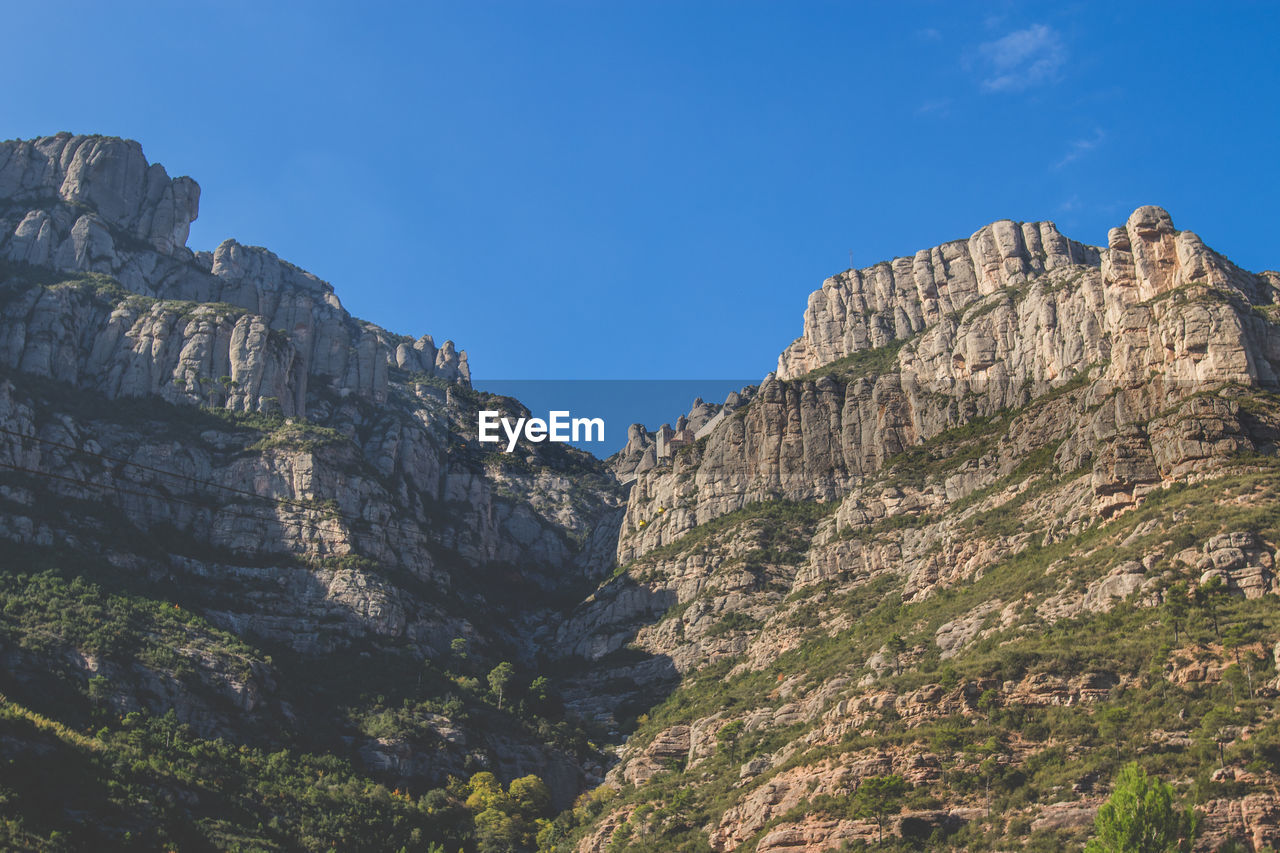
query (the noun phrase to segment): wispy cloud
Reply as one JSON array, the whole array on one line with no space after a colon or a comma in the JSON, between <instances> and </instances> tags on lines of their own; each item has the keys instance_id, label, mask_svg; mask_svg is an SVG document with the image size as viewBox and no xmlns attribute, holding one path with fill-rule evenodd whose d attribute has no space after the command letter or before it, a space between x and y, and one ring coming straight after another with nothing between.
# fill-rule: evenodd
<instances>
[{"instance_id":1,"label":"wispy cloud","mask_svg":"<svg viewBox=\"0 0 1280 853\"><path fill-rule=\"evenodd\" d=\"M916 108L915 113L918 116L933 116L937 117L949 115L952 102L952 98L940 98L925 101Z\"/></svg>"},{"instance_id":2,"label":"wispy cloud","mask_svg":"<svg viewBox=\"0 0 1280 853\"><path fill-rule=\"evenodd\" d=\"M915 34L919 40L929 42L937 42L943 40L943 35L941 31L936 28L929 27L917 30Z\"/></svg>"},{"instance_id":3,"label":"wispy cloud","mask_svg":"<svg viewBox=\"0 0 1280 853\"><path fill-rule=\"evenodd\" d=\"M1089 137L1075 140L1071 142L1065 155L1053 165L1055 169L1060 169L1079 159L1100 146L1106 138L1105 132L1100 128L1095 128L1093 135Z\"/></svg>"},{"instance_id":4,"label":"wispy cloud","mask_svg":"<svg viewBox=\"0 0 1280 853\"><path fill-rule=\"evenodd\" d=\"M1013 31L998 39L980 45L979 52L986 66L987 77L982 81L982 88L989 92L1020 92L1055 80L1067 59L1068 52L1059 34L1051 27L1041 24L1036 24L1021 30Z\"/></svg>"}]
</instances>

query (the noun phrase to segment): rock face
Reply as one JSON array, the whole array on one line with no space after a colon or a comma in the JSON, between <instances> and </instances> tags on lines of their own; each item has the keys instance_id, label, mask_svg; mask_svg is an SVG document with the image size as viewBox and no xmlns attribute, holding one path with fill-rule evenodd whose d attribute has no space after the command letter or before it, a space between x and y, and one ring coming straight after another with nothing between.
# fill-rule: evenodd
<instances>
[{"instance_id":1,"label":"rock face","mask_svg":"<svg viewBox=\"0 0 1280 853\"><path fill-rule=\"evenodd\" d=\"M402 337L348 315L329 284L264 250L227 240L209 254L184 245L198 209L199 186L147 162L137 142L62 134L28 142L0 142L0 463L6 470L0 538L20 550L65 547L147 589L175 589L211 624L252 644L267 643L299 659L410 655L415 662L447 659L453 638L466 638L478 665L492 656L523 662L535 654L517 621L546 614L566 587L594 584L612 565L622 493L606 466L576 450L539 446L497 461L476 443L476 409L514 405L471 390L467 356L450 341ZM542 772L561 803L578 794L590 762L522 734L442 718L422 725L443 734L426 744L365 738L357 748L373 772L436 784L480 764L509 775ZM206 734L245 735L259 718L246 712L240 718L185 687L178 668L128 667L105 660L100 668L121 683L113 700L120 710L177 708L181 720ZM235 685L224 679L225 661L192 657L203 691L272 710L273 726L333 725L320 707L283 711L274 669L260 661ZM35 677L44 664L22 658L14 667ZM490 617L478 625L467 617L479 609ZM77 665L84 680L98 669Z\"/></svg>"},{"instance_id":2,"label":"rock face","mask_svg":"<svg viewBox=\"0 0 1280 853\"><path fill-rule=\"evenodd\" d=\"M200 189L150 163L132 141L65 135L0 145L0 539L24 556L75 554L123 586L198 609L201 624L165 621L173 646L134 666L101 655L73 637L0 647L6 687L38 696L51 669L96 687L112 711L166 710L206 736L246 737L243 727L341 732L341 750L368 771L416 790L487 767L505 779L538 772L564 807L588 786L633 787L652 795L580 802L577 849L657 849L672 838L717 849L822 850L874 840L880 827L849 815L865 780L894 773L922 791L884 829L926 845L970 829L1018 846L1031 833L1075 845L1101 803L1097 739L1130 699L1184 690L1197 710L1229 694L1241 714L1275 697L1271 637L1188 639L1172 606L1174 648L1165 661L1125 659L1156 644L1139 635L1168 627L1151 613L1175 590L1195 603L1222 581L1221 609L1252 607L1250 624L1269 626L1280 513L1273 458L1280 443L1278 274L1243 272L1154 207L1139 208L1099 249L1066 240L1051 223L996 222L964 240L830 279L810 298L802 336L780 355L777 373L715 405L698 402L658 436L637 425L609 464L550 445L496 458L474 441L477 408L520 406L471 389L466 355L448 341L404 338L349 316L327 283L262 249L227 241L210 254L185 247ZM1215 740L1225 751L1206 812L1213 839L1274 843L1276 776L1257 759L1278 719L1264 707L1254 724L1212 730L1172 712L1137 750L1175 764ZM516 730L476 695L498 659L549 672L569 720L586 720L614 752L564 745L574 733ZM438 676L446 696L348 697L329 707L288 691L312 669L343 665L352 679ZM1106 632L1118 651L1081 634L1078 649L1060 643L1065 619ZM992 821L989 783L1009 808ZM1020 798L1032 777L1041 802ZM281 650L277 664L251 644Z\"/></svg>"},{"instance_id":3,"label":"rock face","mask_svg":"<svg viewBox=\"0 0 1280 853\"><path fill-rule=\"evenodd\" d=\"M791 647L785 630L771 637L771 653L753 651L734 633L705 636L715 619L730 611L759 621L791 590L851 575L865 582L887 573L905 577L904 600L921 600L1027 547L1029 538L1015 532L992 539L964 535L965 522L946 516L955 504L995 505L1018 497L1025 484L987 495L1036 453L1053 452L1047 461L1067 485L1032 502L1046 518L1058 519L1059 537L1137 505L1150 490L1222 464L1236 453L1273 446L1274 435L1248 425L1232 395L1203 393L1216 388L1271 388L1280 367L1280 334L1270 314L1278 296L1273 277L1240 271L1189 232L1177 232L1164 210L1146 206L1112 232L1108 249L1096 249L1067 241L1049 224L995 223L970 239L826 282L811 298L803 337L783 354L779 371L707 431L704 439L661 465L640 461L618 543L618 562L639 567L594 596L557 630L563 649L594 660L637 640L682 673L744 651L758 665ZM751 538L740 529L691 553L646 560L655 548L678 548L685 536L730 513L778 500L827 503L833 515L810 530L803 561L722 573L725 562L749 560ZM1053 620L1110 609L1121 600L1152 602L1161 579L1148 563L1129 560L1105 576L1039 604L1041 616ZM946 438L948 431L1017 410L996 441L969 455L971 442L932 452L965 454L937 482L920 487L885 469L919 446ZM1206 552L1200 571L1220 574L1229 588L1253 596L1271 588L1271 557L1262 543L1240 548L1225 540ZM939 629L936 641L945 658L1009 622L1013 603L1002 614L989 604ZM651 449L643 428L633 428L623 459ZM684 608L678 626L650 624L671 608ZM893 536L871 536L881 527L902 529ZM796 378L800 364L817 373Z\"/></svg>"},{"instance_id":4,"label":"rock face","mask_svg":"<svg viewBox=\"0 0 1280 853\"><path fill-rule=\"evenodd\" d=\"M1111 235L1108 249L1096 249L1065 240L1051 224L994 223L969 239L828 281L811 298L803 336L781 357L779 371L707 428L702 440L659 465L644 427L633 427L620 460L637 463L617 551L618 562L642 561L655 548L677 546L686 535L730 513L769 501L825 502L834 507L798 567L769 566L717 579L723 561L744 558L742 533L693 554L662 558L600 591L558 629L559 644L578 655L595 660L639 638L681 673L744 649L727 634L709 642L696 622L705 614L738 612L756 619L772 604L761 588L805 586L852 573L868 580L887 572L907 577L904 597L915 601L983 570L1029 542L1016 534L989 541L959 536L951 522L904 526L905 519L943 517L950 507L981 495L1035 453L1053 449L1052 467L1061 475L1085 473L1056 495L1036 499L1046 516L1059 519L1063 533L1132 507L1154 488L1218 465L1240 451L1271 447L1272 435L1246 427L1239 404L1207 389L1274 386L1280 362L1280 333L1269 314L1278 294L1273 276L1246 273L1205 247L1193 233L1176 231L1164 210L1144 206ZM1019 410L999 440L927 488L875 484L895 477L884 466L948 431L1008 410ZM1130 560L1084 589L1044 601L1040 612L1051 619L1104 610L1125 599L1149 600L1160 580L1148 565ZM1220 574L1229 588L1254 596L1271 589L1271 557L1259 543L1243 550L1228 543L1206 555L1201 571ZM995 616L982 608L938 631L944 658L964 648ZM677 631L648 624L658 615L689 603ZM896 538L849 536L887 525L907 527ZM823 368L822 358L838 362L810 376L796 377L797 370ZM880 360L857 362L869 352Z\"/></svg>"},{"instance_id":5,"label":"rock face","mask_svg":"<svg viewBox=\"0 0 1280 853\"><path fill-rule=\"evenodd\" d=\"M1019 223L1003 220L982 228L966 241L956 241L859 271L851 270L829 279L811 295L804 319L804 333L779 356L777 377L790 380L838 359L907 339L1003 289L1018 289L1034 278L1058 271L1100 270L1106 285L1105 302L1106 321L1092 330L1096 337L1113 330L1127 309L1193 282L1236 291L1254 304L1273 302L1266 291L1275 287L1263 278L1242 271L1206 247L1194 233L1176 230L1167 211L1151 205L1137 209L1123 227L1111 229L1105 250L1066 240L1051 222ZM993 354L980 348L971 352Z\"/></svg>"},{"instance_id":6,"label":"rock face","mask_svg":"<svg viewBox=\"0 0 1280 853\"><path fill-rule=\"evenodd\" d=\"M643 424L630 424L626 445L608 461L621 482L632 482L638 475L662 465L670 465L676 451L707 436L736 411L751 400L757 390L755 385L728 394L723 404L708 404L698 397L694 402L689 413L678 417L674 430L666 423L656 434L651 434ZM672 435L679 436L673 446L668 440Z\"/></svg>"},{"instance_id":7,"label":"rock face","mask_svg":"<svg viewBox=\"0 0 1280 853\"><path fill-rule=\"evenodd\" d=\"M1275 557L1265 542L1254 531L1237 531L1213 537L1204 546L1204 556L1196 565L1203 572L1199 582L1204 585L1214 578L1218 578L1229 592L1251 599L1258 598L1274 591L1274 575Z\"/></svg>"},{"instance_id":8,"label":"rock face","mask_svg":"<svg viewBox=\"0 0 1280 853\"><path fill-rule=\"evenodd\" d=\"M188 250L185 239L198 211L199 187L189 178L170 179L162 166L147 163L138 142L62 134L29 142L0 142L0 259L41 268L110 277L83 276L76 288L31 288L7 299L2 347L6 363L25 371L87 386L113 397L155 395L177 402L304 416L313 392L354 393L380 403L386 399L390 369L466 384L470 376L466 355L448 341L438 349L429 335L411 341L350 317L328 284L263 249L225 240L212 254Z\"/></svg>"},{"instance_id":9,"label":"rock face","mask_svg":"<svg viewBox=\"0 0 1280 853\"><path fill-rule=\"evenodd\" d=\"M1003 288L1023 285L1031 276L1074 266L1099 264L1099 250L1065 239L1051 222L1019 223L1003 220L980 229L967 241L957 241L917 252L913 258L900 258L861 270L850 270L824 281L822 289L811 294L804 318L804 334L789 346L779 358L777 377L790 380L821 366L860 351L886 346L896 340L903 340Z\"/></svg>"},{"instance_id":10,"label":"rock face","mask_svg":"<svg viewBox=\"0 0 1280 853\"><path fill-rule=\"evenodd\" d=\"M148 164L138 142L104 137L61 134L36 140L4 143L0 150L0 198L32 208L14 232L9 257L45 267L55 260L76 262L105 257L112 241L107 229L113 229L168 256L185 247L190 225L197 217L200 192L198 185L188 177L171 179L161 164ZM60 226L51 213L38 209L53 200L86 211L68 228Z\"/></svg>"},{"instance_id":11,"label":"rock face","mask_svg":"<svg viewBox=\"0 0 1280 853\"><path fill-rule=\"evenodd\" d=\"M772 499L838 500L898 453L960 424L1026 403L1073 381L1091 382L1097 396L1120 392L1092 418L1096 441L1095 486L1100 510L1110 512L1133 503L1134 493L1207 457L1239 449L1230 409L1205 411L1193 421L1155 422L1149 435L1135 429L1179 400L1224 383L1271 387L1280 377L1280 336L1267 314L1278 293L1270 276L1247 273L1207 248L1192 232L1176 232L1166 211L1144 206L1110 234L1109 248L1096 249L1067 241L1049 224L996 223L979 231L966 243L954 243L828 281L810 299L804 334L780 357L778 374L765 378L754 401L711 431L704 446L666 466L638 472L617 554L621 563L678 538L690 528L753 502ZM673 509L654 525L658 506Z\"/></svg>"},{"instance_id":12,"label":"rock face","mask_svg":"<svg viewBox=\"0 0 1280 853\"><path fill-rule=\"evenodd\" d=\"M690 752L690 727L681 725L673 727L661 733L638 755L619 766L623 771L622 781L635 785L642 784L674 763L685 760Z\"/></svg>"},{"instance_id":13,"label":"rock face","mask_svg":"<svg viewBox=\"0 0 1280 853\"><path fill-rule=\"evenodd\" d=\"M326 425L321 438L281 420L256 459L227 457L229 449L245 450L244 442L214 429L183 445L156 448L127 431L73 419L43 424L21 392L6 384L3 396L12 458L52 470L67 463L50 443L19 450L11 435L54 436L75 444L88 438L127 457L173 462L190 481L231 489L247 482L271 497L333 502L342 512L370 520L408 517L421 525L439 504L466 509L426 539L415 534L396 544L383 530L371 538L340 522L292 530L279 517L219 522L218 511L157 500L136 500L141 511L187 530L200 530L215 547L335 556L358 553L404 566L418 576L440 578L428 547L432 538L472 561L541 564L548 572L579 559L563 531L582 543L593 537L596 511L613 512L589 499L587 513L567 510L563 502L577 485L555 475L492 471L455 453L457 435L473 439L474 408L466 359L448 340L438 349L429 336L410 341L347 315L328 284L264 251L226 241L211 255L193 253L174 239L193 220L198 189L188 178L169 180L161 166L147 166L137 142L65 135L0 146L6 212L37 204L49 218L50 253L32 254L22 235L32 211L0 222L0 257L8 257L0 329L0 364L24 376L53 379L109 399L151 397L190 408L219 409ZM85 255L69 249L86 222L104 230L106 253ZM596 550L577 564L601 568L610 558ZM511 502L497 496L512 489L532 500ZM58 224L74 213L77 224L64 229ZM610 489L601 470L598 497ZM326 513L312 511L301 515L322 520ZM386 617L403 630L404 618Z\"/></svg>"},{"instance_id":14,"label":"rock face","mask_svg":"<svg viewBox=\"0 0 1280 853\"><path fill-rule=\"evenodd\" d=\"M666 804L675 780L718 792L697 802L712 849L824 850L875 839L876 826L847 817L860 780L893 773L929 791L940 805L903 814L884 828L932 849L963 849L949 837L974 822L1015 848L1031 833L1051 834L1063 848L1079 845L1092 826L1105 780L1080 770L1062 794L990 820L982 796L957 792L955 780L979 778L981 762L1019 774L1037 762L1071 765L1092 749L1062 731L1045 741L1032 728L983 727L982 719L1099 719L1159 671L1167 686L1197 696L1272 690L1257 677L1272 630L1235 657L1239 684L1227 687L1232 658L1220 645L1195 645L1174 616L1180 647L1169 662L1116 654L1105 666L1077 665L1069 640L1144 612L1134 631L1168 629L1152 612L1176 589L1194 603L1213 579L1246 601L1275 593L1275 452L1280 440L1280 408L1273 397L1280 361L1276 274L1241 271L1155 207L1139 208L1101 249L1069 242L1050 224L994 223L970 239L829 280L810 299L803 332L751 399L666 463L639 461L618 543L619 573L562 621L555 638L560 652L596 661L594 692L574 696L583 710L677 687L663 707L662 730L643 723L606 778L631 805L602 815L577 849L642 848L662 826L633 809L636 802ZM1227 766L1248 792L1210 805L1213 840L1263 838L1275 775L1247 776L1245 747ZM1199 721L1183 716L1132 749L1193 761ZM691 733L684 771L659 758L670 731ZM715 733L736 722L749 748L729 761ZM1253 729L1228 735L1237 746L1277 719L1267 712ZM637 430L623 455L638 458L652 449ZM957 745L937 732L955 726Z\"/></svg>"}]
</instances>

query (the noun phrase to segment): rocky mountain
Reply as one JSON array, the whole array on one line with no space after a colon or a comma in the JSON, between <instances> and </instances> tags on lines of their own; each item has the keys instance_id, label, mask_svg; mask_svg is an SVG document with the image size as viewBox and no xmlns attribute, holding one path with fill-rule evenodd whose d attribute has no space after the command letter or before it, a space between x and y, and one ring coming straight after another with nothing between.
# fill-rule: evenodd
<instances>
[{"instance_id":1,"label":"rocky mountain","mask_svg":"<svg viewBox=\"0 0 1280 853\"><path fill-rule=\"evenodd\" d=\"M1109 248L1101 250L1069 242L1049 223L997 223L977 231L967 243L951 243L904 259L829 279L809 300L803 335L779 357L779 370L761 385L758 403L736 425L716 431L699 454L640 479L630 501L620 560L628 559L675 540L691 527L770 496L796 500L839 499L902 451L973 419L1020 407L1085 373L1123 401L1093 417L1092 431L1104 442L1210 384L1276 385L1280 351L1275 325L1276 277L1247 274L1210 250L1191 232L1175 230L1166 211L1146 206L1109 234ZM1154 445L1150 436L1130 436L1125 455L1162 460L1131 480L1128 472L1105 471L1108 457L1094 452L1100 499L1117 506L1131 503L1134 492L1195 458L1198 448ZM661 524L635 530L660 505L671 508ZM966 486L953 483L951 498L962 496Z\"/></svg>"},{"instance_id":2,"label":"rocky mountain","mask_svg":"<svg viewBox=\"0 0 1280 853\"><path fill-rule=\"evenodd\" d=\"M37 268L106 276L126 292L146 299L112 302L110 293L96 304L71 291L31 292L8 312L16 320L24 311L28 319L5 326L5 362L23 371L94 388L109 397L155 395L171 402L211 404L241 411L267 411L305 417L308 393L317 386L385 402L390 367L448 380L470 379L465 355L448 340L438 349L429 335L412 341L359 321L347 314L329 284L261 249L226 240L213 253L192 251L185 246L190 224L197 217L200 189L191 178L170 179L162 165L148 164L138 143L126 140L62 135L0 146L0 197L3 201L0 257ZM197 322L190 322L181 306L166 303L208 304Z\"/></svg>"},{"instance_id":3,"label":"rocky mountain","mask_svg":"<svg viewBox=\"0 0 1280 853\"><path fill-rule=\"evenodd\" d=\"M527 414L517 402L471 390L466 356L451 343L397 335L348 315L328 284L266 251L227 240L210 255L183 245L199 199L198 185L147 162L135 141L64 135L0 145L0 462L5 482L0 526L13 574L52 568L62 580L82 578L107 592L197 615L197 622L134 637L145 649L164 638L166 653L114 655L42 620L11 630L3 646L5 695L63 719L85 719L106 709L162 715L171 708L194 736L343 753L364 771L423 789L489 767L508 779L536 771L564 804L600 772L598 754L562 733L542 734L477 700L484 671L503 659L530 668L538 656L521 633L519 620L593 585L611 568L623 493L607 469L590 455L555 444L505 456L476 443L476 411L484 406ZM61 696L97 683L94 702L60 709ZM391 701L413 718L413 726L380 726ZM361 671L382 674L361 696ZM319 667L331 668L338 684L316 678Z\"/></svg>"},{"instance_id":4,"label":"rocky mountain","mask_svg":"<svg viewBox=\"0 0 1280 853\"><path fill-rule=\"evenodd\" d=\"M962 241L828 280L810 297L804 329L750 403L704 438L636 476L618 544L619 572L558 627L557 642L615 674L603 684L635 683L672 696L644 714L605 783L616 798L577 813L579 850L672 848L705 842L716 850L822 850L872 841L878 828L853 806L862 779L897 775L914 791L893 832L906 846L1056 849L1087 832L1119 755L1104 752L1108 719L1126 718L1121 755L1144 755L1173 771L1203 804L1206 844L1236 838L1254 845L1275 844L1274 766L1248 758L1274 737L1274 575L1277 523L1275 451L1280 421L1277 274L1241 271L1156 207L1143 207L1099 249L1068 241L1050 224L994 223ZM1254 650L1230 669L1219 622L1190 635L1169 611L1212 600L1211 588L1232 597L1236 637ZM1231 707L1236 764L1205 761L1202 751L1215 700Z\"/></svg>"},{"instance_id":5,"label":"rocky mountain","mask_svg":"<svg viewBox=\"0 0 1280 853\"><path fill-rule=\"evenodd\" d=\"M1276 581L1280 415L1280 274L1244 272L1155 207L1141 207L1098 248L1067 240L1052 223L995 222L963 240L829 279L809 299L802 333L760 385L693 409L656 435L638 426L610 461L552 444L495 454L475 440L478 408L526 413L519 402L473 390L466 353L351 318L328 284L263 250L228 241L209 254L185 247L200 188L147 162L137 142L63 135L0 145L0 520L7 556L0 582L0 812L6 845L40 849L439 849L818 851L878 843L901 849L1064 849L1083 842L1120 766L1136 758L1202 815L1198 848L1279 845ZM897 780L894 799L870 807L867 781Z\"/></svg>"},{"instance_id":6,"label":"rocky mountain","mask_svg":"<svg viewBox=\"0 0 1280 853\"><path fill-rule=\"evenodd\" d=\"M664 424L653 434L642 423L630 424L626 445L608 460L616 476L625 483L633 481L635 477L669 461L676 450L709 434L717 428L721 422L751 400L757 389L755 385L730 393L722 404L710 404L696 397L689 412L678 416L674 425Z\"/></svg>"}]
</instances>

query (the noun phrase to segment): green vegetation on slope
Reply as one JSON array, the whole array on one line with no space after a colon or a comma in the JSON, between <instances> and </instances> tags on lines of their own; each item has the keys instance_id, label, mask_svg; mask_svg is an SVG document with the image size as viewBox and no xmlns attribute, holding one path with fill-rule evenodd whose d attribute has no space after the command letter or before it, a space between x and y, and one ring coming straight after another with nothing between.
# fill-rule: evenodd
<instances>
[{"instance_id":1,"label":"green vegetation on slope","mask_svg":"<svg viewBox=\"0 0 1280 853\"><path fill-rule=\"evenodd\" d=\"M1201 809L1260 790L1249 778L1271 779L1280 763L1280 720L1272 700L1276 675L1270 650L1280 632L1273 598L1246 600L1199 582L1200 572L1174 558L1224 532L1249 531L1268 543L1280 543L1280 466L1274 456L1239 454L1215 474L1160 487L1132 511L1051 537L1036 498L1071 487L1084 472L1056 473L1054 441L1018 461L1006 474L947 509L963 536L1006 543L1008 554L963 583L940 587L924 601L903 601L901 576L883 573L866 582L840 576L795 591L760 631L764 638L784 624L804 631L803 642L755 671L730 656L686 675L678 689L644 718L629 744L641 750L663 731L720 714L717 725L769 715L838 678L874 680L866 690L845 689L832 698L882 693L902 700L856 710L843 737L810 739L821 718L746 730L689 766L677 761L640 785L597 795L557 818L561 841L543 847L562 851L606 821L613 825L608 850L710 850L707 830L750 795L795 770L819 785L822 767L898 758L935 768L910 783L900 805L912 814L967 807L967 818L935 825L915 817L885 837L892 849L1057 850L1083 844L1092 828L1073 825L1031 826L1040 807L1098 796L1133 756L1150 772L1174 781L1177 795ZM1147 606L1139 596L1107 610L1050 618L1039 608L1063 592L1076 599L1117 565L1144 559L1164 606ZM764 822L741 849L751 850L773 829L814 819L855 822L867 813L852 787L841 794L813 793ZM1002 621L998 608L976 627L984 632L945 661L935 641L939 628L992 601L1017 604L1012 621ZM729 538L750 519L723 517L658 550L661 558L702 548L709 534ZM1010 412L944 436L952 446L976 440L992 448L1017 413ZM846 534L870 542L892 541L907 527L935 526L941 519L917 516ZM866 662L900 636L902 671L869 672ZM1274 399L1251 391L1239 399L1242 411L1274 422ZM921 486L939 473L914 474L912 460L891 461ZM763 760L763 772L743 769Z\"/></svg>"},{"instance_id":2,"label":"green vegetation on slope","mask_svg":"<svg viewBox=\"0 0 1280 853\"><path fill-rule=\"evenodd\" d=\"M847 382L866 377L873 377L889 371L896 366L899 353L909 338L895 340L884 346L861 350L828 363L808 372L792 381L810 381L825 377L831 377L840 381Z\"/></svg>"}]
</instances>

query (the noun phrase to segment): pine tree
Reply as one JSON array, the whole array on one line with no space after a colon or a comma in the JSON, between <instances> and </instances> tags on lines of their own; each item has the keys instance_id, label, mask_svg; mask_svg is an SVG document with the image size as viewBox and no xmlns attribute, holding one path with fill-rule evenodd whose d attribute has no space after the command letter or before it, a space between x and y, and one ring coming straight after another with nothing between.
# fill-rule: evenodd
<instances>
[{"instance_id":1,"label":"pine tree","mask_svg":"<svg viewBox=\"0 0 1280 853\"><path fill-rule=\"evenodd\" d=\"M1166 591L1163 604L1164 617L1173 629L1175 645L1179 640L1180 630L1188 616L1190 607L1188 586L1185 582L1178 582L1171 585Z\"/></svg>"},{"instance_id":2,"label":"pine tree","mask_svg":"<svg viewBox=\"0 0 1280 853\"><path fill-rule=\"evenodd\" d=\"M1129 763L1120 770L1112 795L1099 811L1095 823L1095 836L1086 847L1086 853L1172 853L1191 850L1197 824L1197 817L1190 807L1180 811L1175 805L1172 787L1155 777L1149 777L1137 763Z\"/></svg>"},{"instance_id":3,"label":"pine tree","mask_svg":"<svg viewBox=\"0 0 1280 853\"><path fill-rule=\"evenodd\" d=\"M857 818L871 818L876 821L878 832L878 843L883 843L883 824L885 817L901 811L903 798L907 790L907 783L898 774L880 777L870 777L862 781L853 798L851 805L852 815Z\"/></svg>"}]
</instances>

